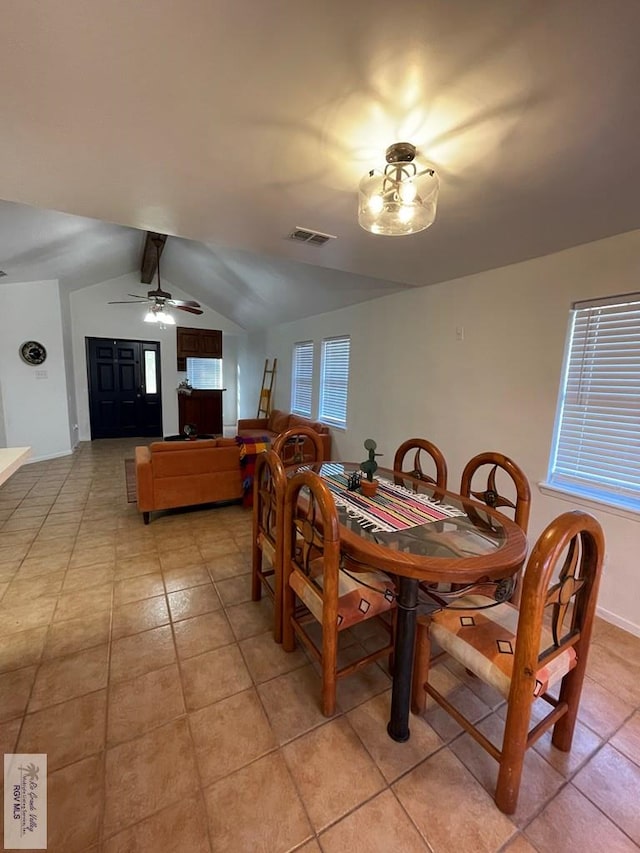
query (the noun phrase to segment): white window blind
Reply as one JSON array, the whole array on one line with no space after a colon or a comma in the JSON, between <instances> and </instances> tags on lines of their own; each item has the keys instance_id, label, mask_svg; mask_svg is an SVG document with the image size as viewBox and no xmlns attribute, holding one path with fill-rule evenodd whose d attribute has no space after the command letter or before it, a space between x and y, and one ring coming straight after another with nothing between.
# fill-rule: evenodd
<instances>
[{"instance_id":1,"label":"white window blind","mask_svg":"<svg viewBox=\"0 0 640 853\"><path fill-rule=\"evenodd\" d=\"M346 336L327 339L322 341L321 375L319 417L323 423L340 427L346 427L347 421L347 409L350 349L350 338Z\"/></svg>"},{"instance_id":2,"label":"white window blind","mask_svg":"<svg viewBox=\"0 0 640 853\"><path fill-rule=\"evenodd\" d=\"M291 411L296 414L307 417L311 417L312 397L313 367L314 347L313 341L294 343L292 367Z\"/></svg>"},{"instance_id":3,"label":"white window blind","mask_svg":"<svg viewBox=\"0 0 640 853\"><path fill-rule=\"evenodd\" d=\"M549 472L549 483L572 493L629 509L640 510L640 293L575 304L572 310Z\"/></svg>"},{"instance_id":4,"label":"white window blind","mask_svg":"<svg viewBox=\"0 0 640 853\"><path fill-rule=\"evenodd\" d=\"M187 358L187 378L192 388L200 390L223 389L222 359L208 358Z\"/></svg>"}]
</instances>

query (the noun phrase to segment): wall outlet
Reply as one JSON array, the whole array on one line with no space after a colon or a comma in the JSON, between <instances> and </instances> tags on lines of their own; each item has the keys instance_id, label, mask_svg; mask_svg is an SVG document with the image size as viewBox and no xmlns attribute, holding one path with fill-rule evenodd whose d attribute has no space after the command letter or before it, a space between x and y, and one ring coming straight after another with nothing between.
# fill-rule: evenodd
<instances>
[{"instance_id":1,"label":"wall outlet","mask_svg":"<svg viewBox=\"0 0 640 853\"><path fill-rule=\"evenodd\" d=\"M464 340L464 327L462 326L457 326L455 332L457 341L461 341Z\"/></svg>"}]
</instances>

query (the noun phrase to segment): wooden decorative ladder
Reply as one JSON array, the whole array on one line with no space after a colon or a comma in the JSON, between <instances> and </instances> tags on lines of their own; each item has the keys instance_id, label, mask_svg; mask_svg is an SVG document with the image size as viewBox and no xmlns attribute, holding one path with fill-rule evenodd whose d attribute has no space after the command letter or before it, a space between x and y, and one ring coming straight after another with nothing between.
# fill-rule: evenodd
<instances>
[{"instance_id":1,"label":"wooden decorative ladder","mask_svg":"<svg viewBox=\"0 0 640 853\"><path fill-rule=\"evenodd\" d=\"M269 369L269 359L265 360L263 376L258 405L257 418L266 417L270 416L272 405L272 392L275 378L277 363L277 358L273 358L273 366Z\"/></svg>"}]
</instances>

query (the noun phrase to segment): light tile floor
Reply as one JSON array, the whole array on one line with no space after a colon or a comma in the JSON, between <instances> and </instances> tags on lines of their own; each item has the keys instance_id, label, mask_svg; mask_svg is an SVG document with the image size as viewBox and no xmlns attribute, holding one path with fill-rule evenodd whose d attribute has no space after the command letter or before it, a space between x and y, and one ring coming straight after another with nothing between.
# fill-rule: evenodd
<instances>
[{"instance_id":1,"label":"light tile floor","mask_svg":"<svg viewBox=\"0 0 640 853\"><path fill-rule=\"evenodd\" d=\"M262 851L402 851L637 851L640 839L640 639L598 621L574 747L568 756L555 751L547 734L528 755L518 810L511 820L496 809L491 796L497 772L493 761L439 709L429 709L424 718L413 717L411 741L397 745L386 736L390 680L382 667L373 666L339 685L339 713L329 721L319 713L319 680L303 651L286 654L270 640L270 604L250 602L250 513L237 506L159 514L145 527L133 504L126 504L123 459L133 455L133 441L83 442L72 457L23 467L0 490L0 739L4 752L48 752L49 850L64 853L190 853ZM503 712L499 698L455 666L438 667L432 675L492 736L499 728ZM368 646L376 639L366 625L352 631L346 643Z\"/></svg>"}]
</instances>

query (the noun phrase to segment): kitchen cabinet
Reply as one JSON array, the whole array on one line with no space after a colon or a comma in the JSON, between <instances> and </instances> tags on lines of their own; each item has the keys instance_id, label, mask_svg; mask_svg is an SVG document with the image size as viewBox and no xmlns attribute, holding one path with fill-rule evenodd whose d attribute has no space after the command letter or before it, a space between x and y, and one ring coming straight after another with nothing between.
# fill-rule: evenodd
<instances>
[{"instance_id":1,"label":"kitchen cabinet","mask_svg":"<svg viewBox=\"0 0 640 853\"><path fill-rule=\"evenodd\" d=\"M222 390L193 390L190 394L178 393L179 409L179 431L182 435L185 424L195 424L198 434L209 434L222 436L223 430Z\"/></svg>"},{"instance_id":2,"label":"kitchen cabinet","mask_svg":"<svg viewBox=\"0 0 640 853\"><path fill-rule=\"evenodd\" d=\"M177 370L182 371L186 370L186 359L190 357L205 358L222 358L222 330L199 329L184 327L176 327L177 339Z\"/></svg>"}]
</instances>

